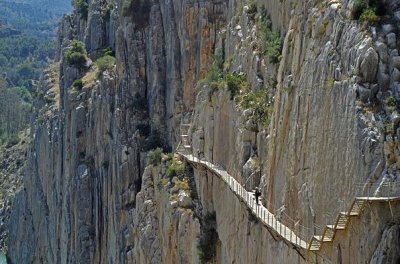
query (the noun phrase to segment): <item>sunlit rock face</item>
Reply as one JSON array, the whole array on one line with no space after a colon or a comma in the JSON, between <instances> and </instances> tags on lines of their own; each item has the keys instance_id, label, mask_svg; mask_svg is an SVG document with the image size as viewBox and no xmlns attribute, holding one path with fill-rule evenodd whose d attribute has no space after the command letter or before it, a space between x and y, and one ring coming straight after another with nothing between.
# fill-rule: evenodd
<instances>
[{"instance_id":1,"label":"sunlit rock face","mask_svg":"<svg viewBox=\"0 0 400 264\"><path fill-rule=\"evenodd\" d=\"M361 216L352 217L348 228L338 232L332 243L323 245L318 254L296 249L259 222L220 179L206 170L186 165L183 174L178 177L168 177L170 162L165 157L156 165L150 164L147 154L154 146L163 146L166 152L172 152L180 141L180 123L191 123L188 140L196 154L223 167L249 190L257 186L261 187L263 204L296 232L304 231L306 238L321 234L326 224L333 224L339 212L348 210L356 195L363 195L362 184L395 181L399 172L397 96L400 77L396 34L399 19L396 2L386 2L394 12L392 23L371 27L351 19L354 1L295 1L261 0L251 3L236 1L148 1L136 0L131 3L89 1L87 17L78 10L63 19L59 29L60 84L57 90L57 104L45 106L44 114L32 126L33 142L28 155L28 166L24 181L24 188L13 203L8 254L12 263L201 263L202 255L199 242L212 222L213 250L211 263L398 263L398 204L372 203L365 207ZM243 73L252 90L270 87L265 102L272 113L267 124L252 120L252 109L245 109L224 85L216 87L206 81L215 56L221 56L224 72ZM282 52L274 62L263 53L258 18L263 6L270 16L271 28L282 36ZM83 67L70 66L65 57L73 39L83 41L89 57ZM116 65L99 74L95 62L110 47L116 57ZM71 87L76 79L84 80L82 90ZM50 90L43 79L42 92Z\"/></svg>"}]
</instances>

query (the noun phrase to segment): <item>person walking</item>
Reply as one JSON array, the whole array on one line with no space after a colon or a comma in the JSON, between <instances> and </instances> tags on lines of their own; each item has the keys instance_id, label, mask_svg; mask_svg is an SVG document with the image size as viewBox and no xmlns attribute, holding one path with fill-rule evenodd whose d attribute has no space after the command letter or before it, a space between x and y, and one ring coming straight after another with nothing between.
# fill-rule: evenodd
<instances>
[{"instance_id":1,"label":"person walking","mask_svg":"<svg viewBox=\"0 0 400 264\"><path fill-rule=\"evenodd\" d=\"M261 195L261 191L259 187L255 187L255 194L256 204L259 205L259 198Z\"/></svg>"}]
</instances>

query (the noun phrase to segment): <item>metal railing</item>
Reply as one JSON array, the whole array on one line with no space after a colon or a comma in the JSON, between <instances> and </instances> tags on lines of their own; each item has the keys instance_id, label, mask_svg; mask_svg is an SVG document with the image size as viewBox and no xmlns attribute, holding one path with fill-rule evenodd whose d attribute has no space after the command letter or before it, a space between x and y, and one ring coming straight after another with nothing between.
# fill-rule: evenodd
<instances>
[{"instance_id":1,"label":"metal railing","mask_svg":"<svg viewBox=\"0 0 400 264\"><path fill-rule=\"evenodd\" d=\"M356 190L357 195L355 196L360 197L400 197L400 181L383 181L385 182L366 183L362 183L356 184L357 192Z\"/></svg>"},{"instance_id":2,"label":"metal railing","mask_svg":"<svg viewBox=\"0 0 400 264\"><path fill-rule=\"evenodd\" d=\"M305 239L297 234L289 227L283 223L283 221L277 219L274 214L270 212L267 208L262 205L257 205L254 199L254 194L248 191L234 178L225 171L221 166L215 165L207 161L199 159L190 154L179 153L179 154L187 160L187 161L196 163L206 167L211 171L218 176L228 185L232 192L242 200L257 218L265 225L271 228L273 231L292 244L298 247L305 249L307 248L307 243ZM300 224L299 227L300 230Z\"/></svg>"},{"instance_id":3,"label":"metal railing","mask_svg":"<svg viewBox=\"0 0 400 264\"><path fill-rule=\"evenodd\" d=\"M194 156L190 143L188 139L188 135L189 125L181 125L181 128L185 127L186 133L183 134L177 148L178 153L190 162L204 166L222 179L229 187L247 206L252 212L262 223L270 228L287 241L300 248L306 249L310 249L311 243L315 240L314 236L318 235L323 236L327 234L327 224L336 225L339 218L340 212L346 212L350 215L357 197L400 197L400 181L393 182L375 183L356 184L357 189L355 198L348 205L342 200L339 210L336 214L325 213L321 225L314 224L310 227L302 225L300 220L295 220L283 211L278 214L269 211L267 208L274 208L274 205L262 197L262 205L257 205L254 198L254 194L250 191L257 186L254 179L258 176L255 172L241 184L220 165L212 163ZM337 230L332 230L334 235ZM324 243L321 240L320 244Z\"/></svg>"}]
</instances>

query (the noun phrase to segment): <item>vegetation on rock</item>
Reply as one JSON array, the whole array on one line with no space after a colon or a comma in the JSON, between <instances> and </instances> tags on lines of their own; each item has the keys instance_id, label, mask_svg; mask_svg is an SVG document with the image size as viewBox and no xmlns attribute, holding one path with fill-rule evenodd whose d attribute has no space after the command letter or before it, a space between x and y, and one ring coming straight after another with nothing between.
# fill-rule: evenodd
<instances>
[{"instance_id":1,"label":"vegetation on rock","mask_svg":"<svg viewBox=\"0 0 400 264\"><path fill-rule=\"evenodd\" d=\"M71 46L66 53L65 56L66 59L68 64L75 67L80 68L84 67L86 65L87 59L86 50L84 45L85 44L80 41L76 40L72 40Z\"/></svg>"},{"instance_id":2,"label":"vegetation on rock","mask_svg":"<svg viewBox=\"0 0 400 264\"><path fill-rule=\"evenodd\" d=\"M238 99L239 103L242 108L252 110L252 114L251 118L256 122L261 124L265 129L270 123L273 111L272 105L268 103L268 88L262 88L255 91L249 91L245 93Z\"/></svg>"},{"instance_id":3,"label":"vegetation on rock","mask_svg":"<svg viewBox=\"0 0 400 264\"><path fill-rule=\"evenodd\" d=\"M362 22L372 23L370 24L378 23L381 19L381 17L387 14L387 9L384 2L380 0L373 0L369 1L365 0L356 0L353 7L352 12L353 19L359 20Z\"/></svg>"},{"instance_id":4,"label":"vegetation on rock","mask_svg":"<svg viewBox=\"0 0 400 264\"><path fill-rule=\"evenodd\" d=\"M87 0L73 0L73 5L76 10L77 10L78 14L80 14L81 18L86 19L87 19L88 14L88 10L89 6Z\"/></svg>"},{"instance_id":5,"label":"vegetation on rock","mask_svg":"<svg viewBox=\"0 0 400 264\"><path fill-rule=\"evenodd\" d=\"M156 148L156 149L149 151L147 155L148 164L155 166L160 164L162 159L162 149L160 148Z\"/></svg>"},{"instance_id":6,"label":"vegetation on rock","mask_svg":"<svg viewBox=\"0 0 400 264\"><path fill-rule=\"evenodd\" d=\"M73 82L73 87L78 90L81 90L83 87L83 83L82 79L78 79Z\"/></svg>"},{"instance_id":7,"label":"vegetation on rock","mask_svg":"<svg viewBox=\"0 0 400 264\"><path fill-rule=\"evenodd\" d=\"M258 21L258 25L257 26L261 41L261 45L263 48L263 54L266 55L271 63L277 63L280 61L283 44L283 41L281 37L279 32L272 30L272 24L266 9L262 7Z\"/></svg>"},{"instance_id":8,"label":"vegetation on rock","mask_svg":"<svg viewBox=\"0 0 400 264\"><path fill-rule=\"evenodd\" d=\"M184 172L184 165L181 161L174 159L172 159L172 160L168 166L166 173L167 177L171 179L175 176L182 176Z\"/></svg>"},{"instance_id":9,"label":"vegetation on rock","mask_svg":"<svg viewBox=\"0 0 400 264\"><path fill-rule=\"evenodd\" d=\"M231 96L232 101L236 96L240 94L242 90L248 90L249 84L246 79L245 75L242 73L238 73L224 72L223 69L224 62L222 56L217 52L213 60L213 62L206 78L200 81L200 85L206 84L209 85L210 89L209 97L211 98L212 94L219 89L227 88Z\"/></svg>"},{"instance_id":10,"label":"vegetation on rock","mask_svg":"<svg viewBox=\"0 0 400 264\"><path fill-rule=\"evenodd\" d=\"M110 55L106 55L101 57L96 60L96 64L99 70L99 73L101 73L112 68L115 65L116 61L115 57L114 57Z\"/></svg>"},{"instance_id":11,"label":"vegetation on rock","mask_svg":"<svg viewBox=\"0 0 400 264\"><path fill-rule=\"evenodd\" d=\"M0 144L14 145L19 141L18 134L23 130L27 128L31 107L31 103L32 99L30 94L28 90L24 87L8 87L6 82L0 79L0 104L1 108L0 115Z\"/></svg>"}]
</instances>

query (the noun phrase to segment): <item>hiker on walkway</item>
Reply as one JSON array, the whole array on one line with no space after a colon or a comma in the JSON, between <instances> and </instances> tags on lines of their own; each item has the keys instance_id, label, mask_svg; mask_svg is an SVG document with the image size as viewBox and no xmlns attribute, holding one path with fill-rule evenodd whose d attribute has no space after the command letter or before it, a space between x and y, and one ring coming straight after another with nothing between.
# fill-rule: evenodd
<instances>
[{"instance_id":1,"label":"hiker on walkway","mask_svg":"<svg viewBox=\"0 0 400 264\"><path fill-rule=\"evenodd\" d=\"M259 203L259 198L261 195L261 191L259 187L255 187L255 196L257 206Z\"/></svg>"}]
</instances>

